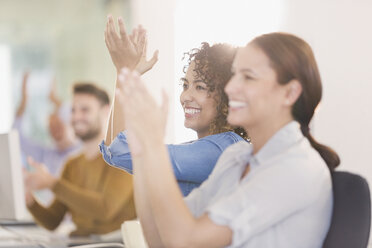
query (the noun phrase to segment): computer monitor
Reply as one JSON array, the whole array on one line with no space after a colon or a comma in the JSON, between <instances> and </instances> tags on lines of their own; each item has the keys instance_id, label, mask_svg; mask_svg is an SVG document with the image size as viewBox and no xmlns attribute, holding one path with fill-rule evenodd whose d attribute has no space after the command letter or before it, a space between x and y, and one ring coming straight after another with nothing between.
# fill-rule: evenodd
<instances>
[{"instance_id":1,"label":"computer monitor","mask_svg":"<svg viewBox=\"0 0 372 248\"><path fill-rule=\"evenodd\" d=\"M12 130L8 133L0 134L0 220L11 220L18 221L29 220L30 216L27 210L25 203L24 188L21 159L18 133L16 130Z\"/></svg>"}]
</instances>

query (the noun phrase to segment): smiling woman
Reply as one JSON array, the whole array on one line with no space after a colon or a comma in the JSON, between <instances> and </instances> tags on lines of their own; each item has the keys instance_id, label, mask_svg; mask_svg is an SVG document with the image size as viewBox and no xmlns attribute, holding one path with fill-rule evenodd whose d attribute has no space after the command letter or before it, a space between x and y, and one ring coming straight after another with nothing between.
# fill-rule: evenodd
<instances>
[{"instance_id":1,"label":"smiling woman","mask_svg":"<svg viewBox=\"0 0 372 248\"><path fill-rule=\"evenodd\" d=\"M185 114L185 127L190 128L197 132L198 139L209 134L214 134L221 133L233 130L236 133L247 139L247 135L243 129L238 127L233 127L227 123L228 105L227 97L224 90L226 83L232 75L231 70L225 63L231 63L231 56L235 54L236 49L226 44L216 44L211 46L207 43L203 43L200 49L196 48L187 53L188 57L188 66L183 67L186 72L185 77L181 78L183 89L180 98ZM202 107L197 105L203 105L204 112L201 112Z\"/></svg>"},{"instance_id":2,"label":"smiling woman","mask_svg":"<svg viewBox=\"0 0 372 248\"><path fill-rule=\"evenodd\" d=\"M223 90L231 75L231 65L237 49L225 44L219 44L211 46L205 42L200 49L194 49L190 52L187 71L185 76L182 80L183 91L180 97L180 101L185 110L185 126L195 131L199 139L189 142L176 145L167 145L174 172L182 192L185 196L207 179L214 167L221 153L230 145L244 139L246 135L235 132L234 127L227 124L227 97ZM133 174L132 165L132 156L129 151L126 132L120 132L126 130L125 119L120 102L125 102L125 99L115 98L115 105L105 142L101 143L101 151L107 163ZM141 63L148 63L144 60L133 63L125 53L131 47L131 57L135 57L136 51L143 51L138 46L147 45L135 40L141 40L141 36L145 36L145 32L140 28L127 38L123 22L119 18L120 38L115 32L113 18L109 17L106 32L106 39L108 48L113 58L120 54L120 59L125 58L129 61L123 61L119 63L135 68L142 67ZM117 60L113 59L115 66L120 69ZM118 137L111 139L113 132ZM117 84L117 90L121 88ZM138 54L139 58L143 54Z\"/></svg>"}]
</instances>

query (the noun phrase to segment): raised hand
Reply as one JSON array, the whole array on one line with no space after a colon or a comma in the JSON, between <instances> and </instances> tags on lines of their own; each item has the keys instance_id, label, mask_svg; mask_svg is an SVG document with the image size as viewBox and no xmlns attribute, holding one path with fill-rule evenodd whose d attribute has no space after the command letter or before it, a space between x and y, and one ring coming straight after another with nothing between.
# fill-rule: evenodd
<instances>
[{"instance_id":1,"label":"raised hand","mask_svg":"<svg viewBox=\"0 0 372 248\"><path fill-rule=\"evenodd\" d=\"M119 34L115 29L115 26L113 18L111 15L109 15L105 31L105 42L110 54L112 60L116 68L118 73L124 67L130 68L132 71L136 66L142 57L144 42L145 44L145 35L142 33L146 30L140 29L141 33L137 34L136 39L136 45L134 45L129 37L126 32L123 20L120 16L118 19Z\"/></svg>"},{"instance_id":2,"label":"raised hand","mask_svg":"<svg viewBox=\"0 0 372 248\"><path fill-rule=\"evenodd\" d=\"M29 71L25 71L23 75L22 87L21 100L20 104L17 109L16 113L16 117L19 117L23 115L27 105L28 95L27 90L27 86L30 72Z\"/></svg>"},{"instance_id":3,"label":"raised hand","mask_svg":"<svg viewBox=\"0 0 372 248\"><path fill-rule=\"evenodd\" d=\"M61 105L61 101L58 97L57 94L57 90L56 79L54 76L51 84L51 87L49 95L49 100L55 105L56 109L60 109L59 108Z\"/></svg>"},{"instance_id":4,"label":"raised hand","mask_svg":"<svg viewBox=\"0 0 372 248\"><path fill-rule=\"evenodd\" d=\"M132 33L129 37L133 44L137 47L140 45L143 46L143 50L142 55L138 63L135 68L135 69L138 73L142 75L151 69L155 64L158 60L158 50L155 51L151 59L147 61L146 55L147 57L147 37L145 36L144 39L144 44L139 44L138 40L142 40L142 38L138 36L142 35L140 34L145 35L146 35L146 32L141 32L142 26L139 26L138 29L134 29ZM137 49L141 49L140 47Z\"/></svg>"},{"instance_id":5,"label":"raised hand","mask_svg":"<svg viewBox=\"0 0 372 248\"><path fill-rule=\"evenodd\" d=\"M27 171L24 171L24 177L25 187L30 191L34 191L43 189L50 188L56 183L57 179L52 176L45 165L37 162L33 160L30 156L27 160L28 163L32 169L31 172Z\"/></svg>"},{"instance_id":6,"label":"raised hand","mask_svg":"<svg viewBox=\"0 0 372 248\"><path fill-rule=\"evenodd\" d=\"M128 140L132 155L133 156L137 156L142 154L144 150L149 149L155 144L162 144L165 134L166 123L168 111L168 100L166 95L163 91L163 101L161 106L159 106L150 94L141 80L137 72L130 72L127 68L121 71L118 77L118 87L116 91L116 96L123 109L126 123L126 129L128 133Z\"/></svg>"}]
</instances>

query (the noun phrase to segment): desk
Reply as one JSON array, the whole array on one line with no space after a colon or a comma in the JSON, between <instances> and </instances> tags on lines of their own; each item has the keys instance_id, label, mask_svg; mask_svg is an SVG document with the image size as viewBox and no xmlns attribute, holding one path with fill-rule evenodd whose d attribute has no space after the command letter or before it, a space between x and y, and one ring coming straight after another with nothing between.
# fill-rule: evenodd
<instances>
[{"instance_id":1,"label":"desk","mask_svg":"<svg viewBox=\"0 0 372 248\"><path fill-rule=\"evenodd\" d=\"M39 248L43 247L54 248L59 248L72 247L78 245L97 243L111 243L113 242L118 243L122 242L121 234L120 230L110 233L103 235L92 235L88 237L70 237L66 234L62 234L57 232L51 232L40 227L35 225L0 225L0 248Z\"/></svg>"},{"instance_id":2,"label":"desk","mask_svg":"<svg viewBox=\"0 0 372 248\"><path fill-rule=\"evenodd\" d=\"M0 248L31 248L38 247L63 248L67 247L66 238L60 237L37 226L33 225L2 225L0 228Z\"/></svg>"}]
</instances>

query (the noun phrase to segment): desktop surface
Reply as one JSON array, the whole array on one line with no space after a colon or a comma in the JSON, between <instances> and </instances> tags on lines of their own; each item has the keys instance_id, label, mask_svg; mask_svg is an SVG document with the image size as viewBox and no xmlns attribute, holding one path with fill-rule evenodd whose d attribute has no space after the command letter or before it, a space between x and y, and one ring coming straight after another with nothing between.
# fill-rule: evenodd
<instances>
[{"instance_id":1,"label":"desktop surface","mask_svg":"<svg viewBox=\"0 0 372 248\"><path fill-rule=\"evenodd\" d=\"M121 233L120 230L110 233L103 235L93 235L85 237L70 237L66 234L62 234L57 232L51 232L43 228L36 225L32 225L28 224L24 225L19 224L17 225L12 224L8 225L3 225L3 223L0 227L0 248L32 248L37 247L60 248L71 247L81 245L103 243L122 243Z\"/></svg>"}]
</instances>

